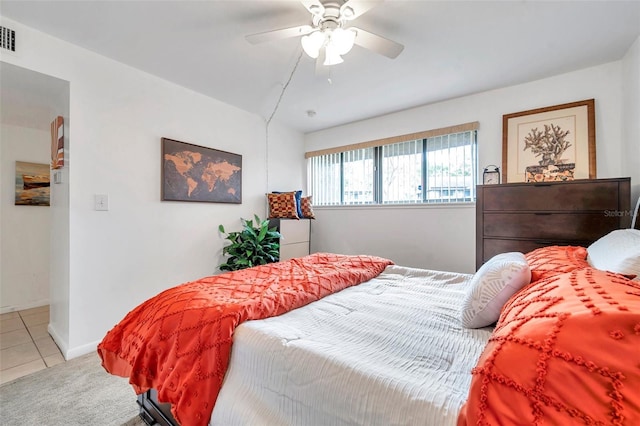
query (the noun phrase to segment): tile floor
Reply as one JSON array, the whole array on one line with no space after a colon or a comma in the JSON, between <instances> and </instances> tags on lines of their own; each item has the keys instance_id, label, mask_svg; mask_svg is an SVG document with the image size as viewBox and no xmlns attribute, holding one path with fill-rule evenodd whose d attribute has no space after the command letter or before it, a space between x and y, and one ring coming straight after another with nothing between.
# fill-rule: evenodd
<instances>
[{"instance_id":1,"label":"tile floor","mask_svg":"<svg viewBox=\"0 0 640 426\"><path fill-rule=\"evenodd\" d=\"M18 378L60 363L65 361L59 349L47 331L49 319L49 305L0 315L0 385Z\"/></svg>"}]
</instances>

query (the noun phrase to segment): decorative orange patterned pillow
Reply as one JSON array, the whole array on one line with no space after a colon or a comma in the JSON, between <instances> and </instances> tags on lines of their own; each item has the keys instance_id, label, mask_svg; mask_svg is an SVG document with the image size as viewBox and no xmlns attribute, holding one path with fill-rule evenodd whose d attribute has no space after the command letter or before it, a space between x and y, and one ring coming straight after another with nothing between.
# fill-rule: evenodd
<instances>
[{"instance_id":1,"label":"decorative orange patterned pillow","mask_svg":"<svg viewBox=\"0 0 640 426\"><path fill-rule=\"evenodd\" d=\"M297 213L297 209L295 197L295 192L288 192L284 193L267 193L269 208L269 218L287 218L300 219Z\"/></svg>"},{"instance_id":2,"label":"decorative orange patterned pillow","mask_svg":"<svg viewBox=\"0 0 640 426\"><path fill-rule=\"evenodd\" d=\"M301 199L300 206L301 204L302 217L305 218L311 219L315 219L314 213L312 207L312 196L308 196L306 197L302 197Z\"/></svg>"},{"instance_id":3,"label":"decorative orange patterned pillow","mask_svg":"<svg viewBox=\"0 0 640 426\"><path fill-rule=\"evenodd\" d=\"M506 304L496 327L476 366L472 371L473 376L468 399L459 414L458 425L489 425L508 424L549 425L588 424L640 425L640 283L626 279L621 275L590 268L583 268L533 283L519 292Z\"/></svg>"},{"instance_id":4,"label":"decorative orange patterned pillow","mask_svg":"<svg viewBox=\"0 0 640 426\"><path fill-rule=\"evenodd\" d=\"M531 269L531 282L561 274L563 273L590 266L587 260L587 249L583 247L573 246L548 246L537 249L525 254L525 257Z\"/></svg>"}]
</instances>

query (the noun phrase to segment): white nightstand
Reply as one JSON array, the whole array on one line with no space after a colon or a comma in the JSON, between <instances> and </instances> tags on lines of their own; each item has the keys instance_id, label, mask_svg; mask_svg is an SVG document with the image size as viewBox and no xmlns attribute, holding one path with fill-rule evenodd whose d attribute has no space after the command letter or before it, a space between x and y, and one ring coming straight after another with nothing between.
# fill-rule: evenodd
<instances>
[{"instance_id":1,"label":"white nightstand","mask_svg":"<svg viewBox=\"0 0 640 426\"><path fill-rule=\"evenodd\" d=\"M280 240L280 261L305 256L310 254L310 219L270 219L269 226L276 227L282 236Z\"/></svg>"}]
</instances>

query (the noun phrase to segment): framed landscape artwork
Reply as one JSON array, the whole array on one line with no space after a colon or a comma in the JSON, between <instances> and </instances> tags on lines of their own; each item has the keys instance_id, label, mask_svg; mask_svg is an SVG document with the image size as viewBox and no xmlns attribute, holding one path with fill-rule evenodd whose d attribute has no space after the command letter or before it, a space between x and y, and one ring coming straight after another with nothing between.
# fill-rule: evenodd
<instances>
[{"instance_id":1,"label":"framed landscape artwork","mask_svg":"<svg viewBox=\"0 0 640 426\"><path fill-rule=\"evenodd\" d=\"M23 205L50 206L50 170L48 164L45 164L15 161L15 205Z\"/></svg>"},{"instance_id":2,"label":"framed landscape artwork","mask_svg":"<svg viewBox=\"0 0 640 426\"><path fill-rule=\"evenodd\" d=\"M162 201L186 201L228 203L235 203L240 204L242 200L242 156L240 155L205 147L166 138L162 138Z\"/></svg>"},{"instance_id":3,"label":"framed landscape artwork","mask_svg":"<svg viewBox=\"0 0 640 426\"><path fill-rule=\"evenodd\" d=\"M581 101L553 106L503 115L503 182L531 182L564 181L578 179L596 179L595 120L594 99Z\"/></svg>"}]
</instances>

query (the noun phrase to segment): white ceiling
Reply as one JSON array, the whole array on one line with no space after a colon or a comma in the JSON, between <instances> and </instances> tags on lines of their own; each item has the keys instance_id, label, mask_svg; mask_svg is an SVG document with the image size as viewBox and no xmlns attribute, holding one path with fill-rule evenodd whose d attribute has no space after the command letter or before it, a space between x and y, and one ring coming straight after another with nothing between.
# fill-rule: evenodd
<instances>
[{"instance_id":1,"label":"white ceiling","mask_svg":"<svg viewBox=\"0 0 640 426\"><path fill-rule=\"evenodd\" d=\"M268 118L279 104L273 118L305 133L421 105L524 82L621 59L640 33L640 1L453 1L387 0L354 21L354 25L404 44L405 48L398 58L391 60L357 46L344 57L345 63L332 67L331 82L315 75L314 61L302 53L298 37L253 46L245 40L244 35L309 23L312 17L299 1L240 0L232 1L26 1L0 0L0 14L26 25L225 102ZM278 105L278 100L291 75L291 79ZM315 117L308 117L308 110L316 111Z\"/></svg>"}]
</instances>

